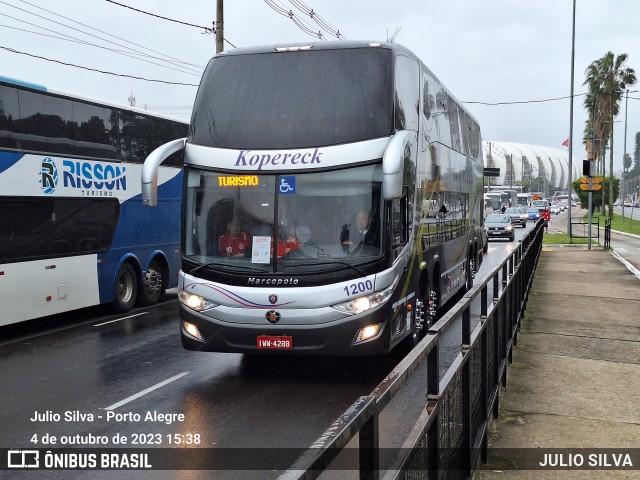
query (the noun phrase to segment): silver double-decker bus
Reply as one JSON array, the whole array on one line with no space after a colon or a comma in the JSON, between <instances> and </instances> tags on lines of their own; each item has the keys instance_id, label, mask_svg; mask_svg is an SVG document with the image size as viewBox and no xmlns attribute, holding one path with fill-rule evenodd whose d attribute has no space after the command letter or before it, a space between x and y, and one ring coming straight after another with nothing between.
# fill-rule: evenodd
<instances>
[{"instance_id":1,"label":"silver double-decker bus","mask_svg":"<svg viewBox=\"0 0 640 480\"><path fill-rule=\"evenodd\" d=\"M483 167L479 124L415 55L396 43L340 41L243 49L220 53L209 62L197 92L188 138L167 143L147 157L142 175L143 199L152 207L155 202L155 171L167 155L184 149L184 179L179 293L182 343L185 349L255 354L381 355L400 345L414 346L450 299L471 286L482 253Z\"/></svg>"}]
</instances>

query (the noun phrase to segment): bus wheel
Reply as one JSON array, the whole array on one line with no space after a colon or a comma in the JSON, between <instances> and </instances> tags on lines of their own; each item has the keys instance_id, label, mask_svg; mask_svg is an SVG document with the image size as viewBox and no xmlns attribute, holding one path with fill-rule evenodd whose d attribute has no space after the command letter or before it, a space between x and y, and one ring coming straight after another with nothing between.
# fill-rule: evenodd
<instances>
[{"instance_id":1,"label":"bus wheel","mask_svg":"<svg viewBox=\"0 0 640 480\"><path fill-rule=\"evenodd\" d=\"M425 309L425 303L423 298L416 298L415 310L413 313L411 324L411 330L408 337L406 339L406 350L409 351L413 349L420 341L424 335L424 327L425 317L424 313Z\"/></svg>"},{"instance_id":2,"label":"bus wheel","mask_svg":"<svg viewBox=\"0 0 640 480\"><path fill-rule=\"evenodd\" d=\"M117 312L122 313L127 312L132 309L135 303L137 294L137 280L135 271L131 264L125 261L121 266L116 276L116 298L114 302L114 308Z\"/></svg>"},{"instance_id":3,"label":"bus wheel","mask_svg":"<svg viewBox=\"0 0 640 480\"><path fill-rule=\"evenodd\" d=\"M141 290L140 301L145 306L150 306L155 304L163 298L165 291L162 266L158 260L154 258L151 262L147 270L141 280Z\"/></svg>"}]
</instances>

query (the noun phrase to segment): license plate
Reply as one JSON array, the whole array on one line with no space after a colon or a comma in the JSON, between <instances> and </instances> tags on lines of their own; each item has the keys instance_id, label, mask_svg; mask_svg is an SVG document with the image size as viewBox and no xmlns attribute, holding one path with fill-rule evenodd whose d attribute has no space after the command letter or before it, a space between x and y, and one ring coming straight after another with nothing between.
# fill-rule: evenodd
<instances>
[{"instance_id":1,"label":"license plate","mask_svg":"<svg viewBox=\"0 0 640 480\"><path fill-rule=\"evenodd\" d=\"M293 340L291 336L257 336L257 348L262 349L293 349Z\"/></svg>"}]
</instances>

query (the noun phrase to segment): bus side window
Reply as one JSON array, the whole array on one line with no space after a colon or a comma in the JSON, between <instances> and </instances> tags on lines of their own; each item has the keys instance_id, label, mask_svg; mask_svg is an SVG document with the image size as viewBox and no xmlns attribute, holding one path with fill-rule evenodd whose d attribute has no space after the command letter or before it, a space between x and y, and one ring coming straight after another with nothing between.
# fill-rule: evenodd
<instances>
[{"instance_id":1,"label":"bus side window","mask_svg":"<svg viewBox=\"0 0 640 480\"><path fill-rule=\"evenodd\" d=\"M409 226L408 217L409 219L407 192L407 188L403 186L403 195L401 198L392 200L392 234L394 250L400 251L396 247L403 247L408 242L409 234Z\"/></svg>"}]
</instances>

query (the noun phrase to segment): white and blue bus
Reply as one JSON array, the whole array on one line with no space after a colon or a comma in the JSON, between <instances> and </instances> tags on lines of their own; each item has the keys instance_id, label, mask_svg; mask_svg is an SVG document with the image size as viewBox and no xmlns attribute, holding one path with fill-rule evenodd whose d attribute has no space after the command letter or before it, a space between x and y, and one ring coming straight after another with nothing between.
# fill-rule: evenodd
<instances>
[{"instance_id":1,"label":"white and blue bus","mask_svg":"<svg viewBox=\"0 0 640 480\"><path fill-rule=\"evenodd\" d=\"M187 134L188 123L151 114L142 110L108 104L50 90L43 86L0 77L0 311L0 326L111 302L117 311L129 311L136 301L149 306L164 297L166 289L176 286L179 267L179 229L182 180L182 158L180 154L171 157L158 173L159 210L143 208L139 181L143 161L149 153L160 145Z\"/></svg>"},{"instance_id":2,"label":"white and blue bus","mask_svg":"<svg viewBox=\"0 0 640 480\"><path fill-rule=\"evenodd\" d=\"M400 345L414 346L450 299L470 287L482 254L483 166L480 129L477 122L413 53L398 44L344 41L232 50L215 56L207 66L197 93L188 137L158 148L145 162L142 179L143 197L153 207L156 170L169 153L185 151L182 230L182 263L178 289L183 347L203 351L324 355L381 355Z\"/></svg>"}]
</instances>

